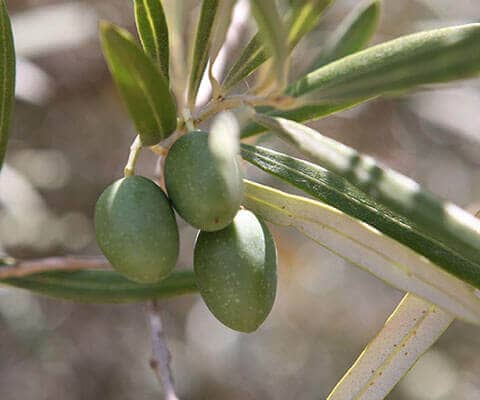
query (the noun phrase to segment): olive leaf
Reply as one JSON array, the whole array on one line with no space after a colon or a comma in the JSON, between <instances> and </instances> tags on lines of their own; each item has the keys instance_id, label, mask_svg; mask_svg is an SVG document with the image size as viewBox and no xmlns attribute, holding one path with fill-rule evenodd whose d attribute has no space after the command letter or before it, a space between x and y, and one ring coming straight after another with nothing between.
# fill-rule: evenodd
<instances>
[{"instance_id":1,"label":"olive leaf","mask_svg":"<svg viewBox=\"0 0 480 400\"><path fill-rule=\"evenodd\" d=\"M347 399L368 400L383 400L393 388L408 371L425 351L434 343L453 321L454 317L440 308L426 301L411 294L407 294L386 322L383 328L367 346L352 366L329 395L327 400L343 400Z\"/></svg>"},{"instance_id":2,"label":"olive leaf","mask_svg":"<svg viewBox=\"0 0 480 400\"><path fill-rule=\"evenodd\" d=\"M399 216L422 235L437 245L418 248L419 243L412 243L415 249L442 266L451 273L479 288L480 288L480 220L455 205L443 201L421 187L418 183L395 171L377 164L373 158L360 154L353 149L325 136L314 130L292 121L264 116L256 114L255 119L288 141L322 167L340 176L370 199ZM453 262L453 259L445 259L436 252L436 247L442 247L465 262Z\"/></svg>"},{"instance_id":3,"label":"olive leaf","mask_svg":"<svg viewBox=\"0 0 480 400\"><path fill-rule=\"evenodd\" d=\"M450 247L450 243L446 244L438 241L433 238L430 231L424 231L412 220L400 214L395 213L341 177L314 164L263 148L243 145L241 151L242 157L247 161L267 172L280 178L320 200L361 221L365 222L381 232L427 258L448 272L462 280L470 283L476 287L480 287L480 267L478 258L472 261L468 259L461 253L456 252Z\"/></svg>"},{"instance_id":4,"label":"olive leaf","mask_svg":"<svg viewBox=\"0 0 480 400\"><path fill-rule=\"evenodd\" d=\"M214 75L213 68L214 64L224 44L226 44L227 35L233 16L234 8L236 1L234 0L224 0L219 3L219 7L215 18L212 36L212 41L210 49L208 75L212 89L211 96L216 99L222 95L222 88Z\"/></svg>"},{"instance_id":5,"label":"olive leaf","mask_svg":"<svg viewBox=\"0 0 480 400\"><path fill-rule=\"evenodd\" d=\"M311 31L315 27L323 12L333 0L306 0L299 2L293 9L291 14L287 19L286 25L289 27L287 37L289 51L292 51L304 35ZM263 44L258 32L249 42L227 73L222 83L222 87L224 92L228 91L241 81L245 79L261 66L270 57L264 50Z\"/></svg>"},{"instance_id":6,"label":"olive leaf","mask_svg":"<svg viewBox=\"0 0 480 400\"><path fill-rule=\"evenodd\" d=\"M242 52L239 57L229 70L226 75L222 83L222 89L225 93L241 81L246 78L268 59L267 55L264 50L261 39L257 33L249 42Z\"/></svg>"},{"instance_id":7,"label":"olive leaf","mask_svg":"<svg viewBox=\"0 0 480 400\"><path fill-rule=\"evenodd\" d=\"M353 264L371 273L387 283L401 290L413 293L441 307L459 318L472 323L480 324L480 300L475 288L451 275L414 251L359 220L323 203L287 193L249 181L245 181L245 191L244 206L271 223L294 228L323 247Z\"/></svg>"},{"instance_id":8,"label":"olive leaf","mask_svg":"<svg viewBox=\"0 0 480 400\"><path fill-rule=\"evenodd\" d=\"M2 165L5 154L8 141L13 109L15 90L15 53L11 25L6 5L4 0L0 0L0 86L1 90L0 95L0 170Z\"/></svg>"},{"instance_id":9,"label":"olive leaf","mask_svg":"<svg viewBox=\"0 0 480 400\"><path fill-rule=\"evenodd\" d=\"M328 64L308 74L291 85L287 93L296 97L304 96L304 105L285 111L271 110L270 114L299 122L303 122L323 117L352 107L381 95L394 95L421 85L443 82L480 75L480 23L476 23L418 33L402 37L353 54ZM241 137L249 137L267 130L255 123L250 123L242 130Z\"/></svg>"},{"instance_id":10,"label":"olive leaf","mask_svg":"<svg viewBox=\"0 0 480 400\"><path fill-rule=\"evenodd\" d=\"M292 11L289 22L288 42L292 48L296 46L302 37L303 37L315 27L326 8L334 1L332 0L300 0L302 1L297 1L292 4Z\"/></svg>"},{"instance_id":11,"label":"olive leaf","mask_svg":"<svg viewBox=\"0 0 480 400\"><path fill-rule=\"evenodd\" d=\"M361 100L349 101L343 101L327 103L311 104L306 104L299 107L288 110L276 110L270 107L262 109L257 109L263 113L268 113L269 116L276 117L276 116L299 122L304 122L325 117L343 110L351 108L369 99L359 99ZM241 133L241 138L246 138L260 134L267 131L267 128L253 121L252 121L242 128Z\"/></svg>"},{"instance_id":12,"label":"olive leaf","mask_svg":"<svg viewBox=\"0 0 480 400\"><path fill-rule=\"evenodd\" d=\"M275 70L276 80L282 88L286 85L288 70L288 54L287 33L280 15L276 6L275 0L251 0L252 11L257 23L261 40L268 55L272 57L274 72Z\"/></svg>"},{"instance_id":13,"label":"olive leaf","mask_svg":"<svg viewBox=\"0 0 480 400\"><path fill-rule=\"evenodd\" d=\"M225 41L232 17L233 9L237 0L223 0L219 2L219 7L217 13L218 18L215 18L212 37L212 41L210 51L210 63L213 64L217 57Z\"/></svg>"},{"instance_id":14,"label":"olive leaf","mask_svg":"<svg viewBox=\"0 0 480 400\"><path fill-rule=\"evenodd\" d=\"M160 67L160 69L168 81L169 77L169 32L164 11L160 0L134 0L135 10L135 17L137 28L141 42L145 51Z\"/></svg>"},{"instance_id":15,"label":"olive leaf","mask_svg":"<svg viewBox=\"0 0 480 400\"><path fill-rule=\"evenodd\" d=\"M480 73L480 23L470 24L422 32L406 36L374 46L333 62L314 71L301 78L290 86L286 93L296 97L310 94L310 98L316 102L327 102L363 99L381 95L403 92L420 85L443 82L475 76Z\"/></svg>"},{"instance_id":16,"label":"olive leaf","mask_svg":"<svg viewBox=\"0 0 480 400\"><path fill-rule=\"evenodd\" d=\"M380 0L367 0L359 3L342 22L327 41L319 54L308 71L314 70L328 63L356 52L360 50L366 46L372 37L378 25L380 10Z\"/></svg>"},{"instance_id":17,"label":"olive leaf","mask_svg":"<svg viewBox=\"0 0 480 400\"><path fill-rule=\"evenodd\" d=\"M110 70L137 130L144 146L154 145L171 134L176 128L176 107L175 100L170 91L168 81L150 57L146 55L143 51L134 41L133 37L126 31L107 22L102 22L100 28L103 51Z\"/></svg>"},{"instance_id":18,"label":"olive leaf","mask_svg":"<svg viewBox=\"0 0 480 400\"><path fill-rule=\"evenodd\" d=\"M203 0L201 8L200 15L196 31L195 41L193 51L190 71L188 93L188 103L190 108L193 109L195 105L195 100L208 62L210 47L212 43L216 17L218 13L219 5L219 0Z\"/></svg>"},{"instance_id":19,"label":"olive leaf","mask_svg":"<svg viewBox=\"0 0 480 400\"><path fill-rule=\"evenodd\" d=\"M107 270L84 270L71 272L63 271L48 272L17 278L2 279L0 282L14 287L21 288L50 297L86 303L131 303L142 302L149 299L167 298L196 292L197 288L193 271L182 271L174 272L160 283L150 284L142 284L133 282L113 271Z\"/></svg>"},{"instance_id":20,"label":"olive leaf","mask_svg":"<svg viewBox=\"0 0 480 400\"><path fill-rule=\"evenodd\" d=\"M170 80L171 88L177 101L177 109L184 109L185 94L188 80L187 50L188 44L184 37L184 33L189 25L189 3L181 1L167 1L161 0L164 8L166 20L168 21L170 50L169 55L171 67L170 71Z\"/></svg>"}]
</instances>

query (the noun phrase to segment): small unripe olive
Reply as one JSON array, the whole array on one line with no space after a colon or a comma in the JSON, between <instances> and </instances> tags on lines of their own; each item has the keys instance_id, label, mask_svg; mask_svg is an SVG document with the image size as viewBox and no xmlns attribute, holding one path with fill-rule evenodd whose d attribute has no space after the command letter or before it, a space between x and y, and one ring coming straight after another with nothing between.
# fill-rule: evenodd
<instances>
[{"instance_id":1,"label":"small unripe olive","mask_svg":"<svg viewBox=\"0 0 480 400\"><path fill-rule=\"evenodd\" d=\"M276 282L277 255L274 241L266 225L261 221L250 211L240 210L230 225L222 230L214 232L201 231L197 237L194 253L194 268L198 286L201 294L207 306L217 319L232 329L244 332L251 332L256 330L267 317L273 306L276 292Z\"/></svg>"},{"instance_id":2,"label":"small unripe olive","mask_svg":"<svg viewBox=\"0 0 480 400\"><path fill-rule=\"evenodd\" d=\"M238 210L243 197L243 188L242 173L236 158L220 159L213 154L209 146L207 132L195 131L187 134L177 140L171 148L165 162L165 180L168 194L175 208L182 218L192 226L205 231L215 231L223 228L230 224Z\"/></svg>"},{"instance_id":3,"label":"small unripe olive","mask_svg":"<svg viewBox=\"0 0 480 400\"><path fill-rule=\"evenodd\" d=\"M106 188L97 201L95 212L95 227L97 241L102 251L115 270L132 280L144 283L157 282L165 278L175 266L179 249L179 238L178 229L174 214L167 198L162 189L149 179L139 176L132 176L118 180Z\"/></svg>"}]
</instances>

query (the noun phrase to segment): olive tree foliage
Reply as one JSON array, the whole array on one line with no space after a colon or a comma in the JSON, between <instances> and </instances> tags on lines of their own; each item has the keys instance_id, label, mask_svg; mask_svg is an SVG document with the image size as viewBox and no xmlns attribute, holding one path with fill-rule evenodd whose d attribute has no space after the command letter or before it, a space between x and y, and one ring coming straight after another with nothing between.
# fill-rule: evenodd
<instances>
[{"instance_id":1,"label":"olive tree foliage","mask_svg":"<svg viewBox=\"0 0 480 400\"><path fill-rule=\"evenodd\" d=\"M480 221L460 208L440 199L412 180L303 124L384 96L398 96L427 85L474 77L480 74L480 24L476 23L420 32L368 47L377 25L381 4L379 0L366 0L357 5L325 42L312 64L299 78L292 80L289 71L294 47L315 27L332 0L290 0L281 9L274 0L250 0L249 5L258 30L221 77L212 73L225 43L236 1L202 0L185 74L177 70L180 61L172 49L178 21L169 19L160 0L134 0L139 42L131 33L106 21L100 24L100 38L105 58L121 97L137 131L125 169L125 176L111 185L98 201L96 221L98 242L114 269L105 269L110 263L85 260L66 260L40 264L3 260L0 276L2 283L56 298L95 303L127 303L161 299L200 292L213 314L228 327L248 332L256 329L268 315L275 297L276 247L264 222L291 227L318 244L406 293L384 326L329 395L328 399L383 399L408 370L456 318L480 325ZM6 149L14 99L15 59L12 35L5 0L0 0L0 163ZM195 270L174 271L178 247L178 234L169 201L185 220L201 230L195 250ZM166 187L158 188L144 178L135 176L135 163L140 152L146 148L166 158ZM243 179L237 163L238 157L305 193L303 197ZM270 132L290 144L312 162L248 143L244 139ZM211 84L211 97L205 105L197 102L203 79ZM260 249L265 257L264 262L254 259ZM133 240L139 235L148 235L149 241Z\"/></svg>"}]
</instances>

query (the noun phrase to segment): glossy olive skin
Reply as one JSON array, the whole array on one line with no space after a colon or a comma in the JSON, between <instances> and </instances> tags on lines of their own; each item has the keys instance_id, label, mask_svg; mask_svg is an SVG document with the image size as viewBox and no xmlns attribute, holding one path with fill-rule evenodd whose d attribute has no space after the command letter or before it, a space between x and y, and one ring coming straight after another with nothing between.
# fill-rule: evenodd
<instances>
[{"instance_id":1,"label":"glossy olive skin","mask_svg":"<svg viewBox=\"0 0 480 400\"><path fill-rule=\"evenodd\" d=\"M276 293L277 280L276 276L277 262L277 255L275 243L266 225L261 221L250 211L240 210L231 224L223 230L215 232L209 232L201 231L197 237L194 253L194 269L199 290L208 308L223 324L232 329L243 332L251 332L256 330L266 318L272 309Z\"/></svg>"},{"instance_id":2,"label":"glossy olive skin","mask_svg":"<svg viewBox=\"0 0 480 400\"><path fill-rule=\"evenodd\" d=\"M214 231L222 229L231 223L239 208L243 197L243 176L238 162L236 158L220 161L216 159L210 150L208 143L208 134L200 131L195 131L187 134L178 139L171 148L165 162L165 180L168 194L175 208L182 218L192 226L205 231Z\"/></svg>"},{"instance_id":3,"label":"glossy olive skin","mask_svg":"<svg viewBox=\"0 0 480 400\"><path fill-rule=\"evenodd\" d=\"M174 214L168 199L160 187L150 180L140 176L131 176L116 181L105 189L97 201L95 212L95 228L97 241L102 251L117 272L134 281L143 283L158 282L167 277L176 264L179 248L179 238L178 229Z\"/></svg>"}]
</instances>

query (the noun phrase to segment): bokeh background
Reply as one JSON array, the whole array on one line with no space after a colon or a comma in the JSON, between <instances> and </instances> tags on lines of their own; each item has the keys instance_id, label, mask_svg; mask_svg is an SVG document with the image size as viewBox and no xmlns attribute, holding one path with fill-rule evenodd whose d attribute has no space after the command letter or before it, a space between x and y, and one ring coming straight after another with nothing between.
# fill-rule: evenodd
<instances>
[{"instance_id":1,"label":"bokeh background","mask_svg":"<svg viewBox=\"0 0 480 400\"><path fill-rule=\"evenodd\" d=\"M93 235L92 213L96 199L105 186L121 175L134 131L115 90L102 57L97 36L98 19L108 19L134 31L131 2L123 0L83 1L7 0L12 15L18 54L17 100L11 140L5 166L0 177L0 252L24 258L66 254L100 254ZM264 325L255 334L239 334L224 327L211 316L198 296L188 296L164 302L163 310L177 388L181 399L253 399L297 400L323 399L382 325L403 294L333 255L291 230L272 227L280 251L279 288L275 308ZM0 287L0 399L5 400L95 400L160 399L163 394L148 366L150 342L143 305L79 305L36 296L23 291ZM321 131L374 157L413 178L437 194L475 212L480 206L480 79L439 87L396 99L381 99L311 124ZM387 398L393 400L480 399L480 329L457 321ZM410 32L480 20L479 0L384 0L380 26L373 42L381 42ZM319 25L295 51L294 73L299 75L321 47L328 35L357 1L336 0ZM187 21L178 49L186 44L198 10L198 1L165 0L167 7L183 7ZM180 221L182 238L180 266L190 266L195 232ZM146 150L141 156L139 171L146 176L154 175L156 158ZM247 176L284 188L281 184L247 166ZM261 143L295 153L268 135Z\"/></svg>"}]
</instances>

